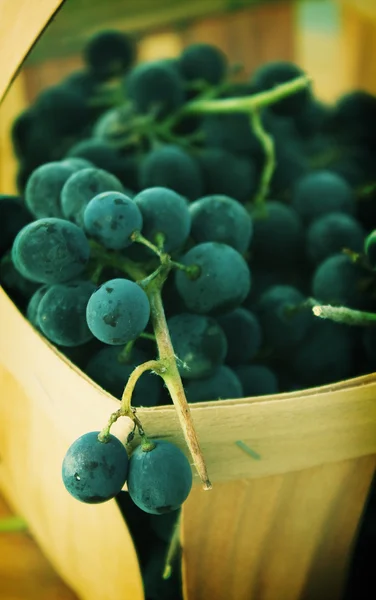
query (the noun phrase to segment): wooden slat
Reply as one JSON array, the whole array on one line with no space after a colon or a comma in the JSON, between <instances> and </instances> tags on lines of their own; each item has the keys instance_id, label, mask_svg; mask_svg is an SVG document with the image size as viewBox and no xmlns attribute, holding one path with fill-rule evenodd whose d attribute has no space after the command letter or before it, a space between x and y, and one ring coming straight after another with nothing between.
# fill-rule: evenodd
<instances>
[{"instance_id":1,"label":"wooden slat","mask_svg":"<svg viewBox=\"0 0 376 600\"><path fill-rule=\"evenodd\" d=\"M193 490L183 509L184 584L187 600L205 600L210 597L219 600L324 600L340 600L353 539L376 464L376 457L366 457L356 460L323 465L295 473L290 473L253 481L245 480L217 485L210 495L197 488Z\"/></svg>"},{"instance_id":2,"label":"wooden slat","mask_svg":"<svg viewBox=\"0 0 376 600\"><path fill-rule=\"evenodd\" d=\"M22 111L28 104L27 100L24 75L21 71L13 83L0 107L0 193L5 194L12 194L17 193L15 180L17 169L17 160L14 154L10 134L13 121Z\"/></svg>"}]
</instances>

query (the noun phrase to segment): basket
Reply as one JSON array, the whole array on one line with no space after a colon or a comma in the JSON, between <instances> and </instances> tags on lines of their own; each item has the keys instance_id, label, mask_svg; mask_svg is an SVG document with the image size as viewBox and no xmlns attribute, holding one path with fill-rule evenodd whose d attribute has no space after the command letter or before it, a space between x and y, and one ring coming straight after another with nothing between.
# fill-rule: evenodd
<instances>
[{"instance_id":1,"label":"basket","mask_svg":"<svg viewBox=\"0 0 376 600\"><path fill-rule=\"evenodd\" d=\"M213 484L212 492L203 491L198 480L184 506L182 523L184 596L188 600L315 600L340 599L352 545L375 467L376 445L376 374L297 393L192 405L192 413ZM69 444L86 431L100 429L118 405L117 401L94 384L33 329L0 289L0 487L8 501L28 522L30 530L58 573L82 600L144 600L142 580L132 539L115 502L89 506L77 502L66 493L60 477L61 462ZM31 45L61 1L57 0L2 0L0 14L3 65L0 75L0 98ZM138 410L149 436L160 434L186 451L173 406ZM123 437L131 430L131 421L122 418L114 427L114 432ZM261 459L252 458L237 442L242 442L257 452Z\"/></svg>"}]
</instances>

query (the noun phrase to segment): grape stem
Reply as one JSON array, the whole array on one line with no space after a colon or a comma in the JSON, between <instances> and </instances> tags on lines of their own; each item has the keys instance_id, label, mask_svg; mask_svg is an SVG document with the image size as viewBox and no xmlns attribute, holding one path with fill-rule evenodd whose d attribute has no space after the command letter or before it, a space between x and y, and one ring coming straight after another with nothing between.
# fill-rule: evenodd
<instances>
[{"instance_id":1,"label":"grape stem","mask_svg":"<svg viewBox=\"0 0 376 600\"><path fill-rule=\"evenodd\" d=\"M173 533L169 545L165 562L163 577L165 580L170 578L172 573L172 566L174 562L181 547L180 540L181 514L181 510L174 526Z\"/></svg>"},{"instance_id":2,"label":"grape stem","mask_svg":"<svg viewBox=\"0 0 376 600\"><path fill-rule=\"evenodd\" d=\"M376 314L352 309L345 307L337 307L329 305L321 305L317 304L312 307L312 311L315 316L324 319L328 319L335 322L355 326L376 326Z\"/></svg>"},{"instance_id":3,"label":"grape stem","mask_svg":"<svg viewBox=\"0 0 376 600\"><path fill-rule=\"evenodd\" d=\"M15 516L11 516L13 517L8 517L0 520L0 533L7 533L22 532L28 529L27 523L21 517Z\"/></svg>"},{"instance_id":4,"label":"grape stem","mask_svg":"<svg viewBox=\"0 0 376 600\"><path fill-rule=\"evenodd\" d=\"M260 114L259 109L256 109L250 112L250 124L252 130L260 142L264 151L265 159L264 167L261 176L258 190L251 205L257 207L262 207L268 194L272 177L276 166L275 147L273 138L268 134L264 128ZM247 208L251 208L248 205Z\"/></svg>"},{"instance_id":5,"label":"grape stem","mask_svg":"<svg viewBox=\"0 0 376 600\"><path fill-rule=\"evenodd\" d=\"M165 368L165 372L161 374L168 389L176 409L184 437L205 490L211 489L212 487L208 474L207 469L193 421L189 405L186 399L184 390L180 375L177 366L174 350L172 345L166 320L161 294L161 290L171 268L170 260L168 255L163 255L161 269L157 277L152 280L144 287L149 299L151 310L151 318L156 338L159 354L159 358Z\"/></svg>"},{"instance_id":6,"label":"grape stem","mask_svg":"<svg viewBox=\"0 0 376 600\"><path fill-rule=\"evenodd\" d=\"M89 244L91 249L91 256L97 260L101 264L102 268L106 266L110 266L120 270L129 276L135 281L144 279L146 275L143 269L136 263L130 259L116 252L111 252L105 249L98 243L94 240L89 240Z\"/></svg>"},{"instance_id":7,"label":"grape stem","mask_svg":"<svg viewBox=\"0 0 376 600\"><path fill-rule=\"evenodd\" d=\"M154 244L144 237L139 231L136 231L132 233L130 237L131 237L132 241L139 243L147 247L148 248L159 257L160 257L162 253L160 249Z\"/></svg>"}]
</instances>

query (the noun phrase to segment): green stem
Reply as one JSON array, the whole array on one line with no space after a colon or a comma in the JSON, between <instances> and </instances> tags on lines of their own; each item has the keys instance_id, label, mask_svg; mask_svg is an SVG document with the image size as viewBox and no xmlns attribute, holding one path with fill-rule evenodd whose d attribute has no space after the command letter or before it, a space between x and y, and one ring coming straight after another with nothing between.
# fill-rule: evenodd
<instances>
[{"instance_id":1,"label":"green stem","mask_svg":"<svg viewBox=\"0 0 376 600\"><path fill-rule=\"evenodd\" d=\"M256 194L253 202L256 207L262 207L268 194L273 174L276 166L275 147L273 138L268 134L263 125L259 110L253 110L250 115L250 124L254 133L261 143L265 157L265 161L263 171L260 180L259 188Z\"/></svg>"},{"instance_id":2,"label":"green stem","mask_svg":"<svg viewBox=\"0 0 376 600\"><path fill-rule=\"evenodd\" d=\"M166 259L159 274L159 277L154 279L145 290L148 296L151 308L151 319L155 334L159 353L159 359L167 369L162 375L168 389L176 409L181 427L188 447L196 467L197 471L206 490L211 489L211 483L209 479L207 469L193 421L190 409L186 399L182 382L177 366L173 347L171 341L164 311L161 294L161 290L171 268L170 262Z\"/></svg>"},{"instance_id":3,"label":"green stem","mask_svg":"<svg viewBox=\"0 0 376 600\"><path fill-rule=\"evenodd\" d=\"M322 305L316 304L312 309L313 314L319 318L326 319L339 323L355 326L376 326L376 314L347 308L345 307L338 307L327 305Z\"/></svg>"},{"instance_id":4,"label":"green stem","mask_svg":"<svg viewBox=\"0 0 376 600\"><path fill-rule=\"evenodd\" d=\"M27 523L21 517L15 516L11 516L13 517L8 517L0 520L0 533L5 533L22 532L28 529Z\"/></svg>"},{"instance_id":5,"label":"green stem","mask_svg":"<svg viewBox=\"0 0 376 600\"><path fill-rule=\"evenodd\" d=\"M126 363L129 359L134 345L136 340L130 340L119 353L117 357L118 362L121 363Z\"/></svg>"},{"instance_id":6,"label":"green stem","mask_svg":"<svg viewBox=\"0 0 376 600\"><path fill-rule=\"evenodd\" d=\"M200 276L201 272L201 268L197 265L185 265L175 261L171 261L171 266L186 273L189 278L193 280L197 279Z\"/></svg>"},{"instance_id":7,"label":"green stem","mask_svg":"<svg viewBox=\"0 0 376 600\"><path fill-rule=\"evenodd\" d=\"M91 256L101 262L102 268L106 266L110 266L122 271L135 281L142 280L147 276L142 267L130 259L116 252L110 252L103 248L100 244L93 240L90 240Z\"/></svg>"},{"instance_id":8,"label":"green stem","mask_svg":"<svg viewBox=\"0 0 376 600\"><path fill-rule=\"evenodd\" d=\"M306 76L302 76L291 81L280 85L270 90L245 97L232 98L217 100L198 100L187 103L182 110L183 114L221 113L246 113L266 107L275 103L307 87L312 80Z\"/></svg>"},{"instance_id":9,"label":"green stem","mask_svg":"<svg viewBox=\"0 0 376 600\"><path fill-rule=\"evenodd\" d=\"M163 575L163 579L168 579L171 577L173 564L181 547L180 539L181 513L181 510L173 529L173 534L170 541L166 558L165 563Z\"/></svg>"},{"instance_id":10,"label":"green stem","mask_svg":"<svg viewBox=\"0 0 376 600\"><path fill-rule=\"evenodd\" d=\"M147 247L159 257L160 257L162 253L160 249L154 244L144 237L139 231L136 231L131 234L131 238L133 242L139 243ZM155 234L158 236L164 234Z\"/></svg>"}]
</instances>

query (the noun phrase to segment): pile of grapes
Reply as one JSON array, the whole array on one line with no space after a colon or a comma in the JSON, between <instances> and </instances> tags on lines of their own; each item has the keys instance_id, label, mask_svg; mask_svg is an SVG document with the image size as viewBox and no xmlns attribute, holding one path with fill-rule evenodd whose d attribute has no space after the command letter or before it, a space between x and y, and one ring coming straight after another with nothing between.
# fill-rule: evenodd
<instances>
[{"instance_id":1,"label":"pile of grapes","mask_svg":"<svg viewBox=\"0 0 376 600\"><path fill-rule=\"evenodd\" d=\"M91 39L84 50L86 69L74 73L52 88L46 89L13 123L12 138L19 165L17 180L19 196L0 196L0 283L35 328L104 389L122 402L104 430L85 434L72 445L63 461L63 482L70 493L81 501L95 503L116 497L131 524L143 570L147 598L179 598L179 577L155 584L180 506L189 494L192 482L191 468L185 455L171 443L147 439L134 408L174 403L182 420L186 403L272 394L328 384L374 371L376 364L376 328L372 327L376 305L376 97L358 90L341 97L334 106L327 106L316 99L309 79L297 65L279 61L265 64L239 82L239 75L219 49L202 43L187 47L178 58L138 64L135 43L121 32L104 32ZM132 432L126 447L110 433L110 424L123 415L131 417L142 441L135 449ZM156 553L150 553L152 530L159 536ZM190 424L186 442L192 450L195 433ZM203 462L198 469L202 480L210 487ZM127 480L129 494L120 492ZM201 453L192 456L197 466Z\"/></svg>"}]
</instances>

